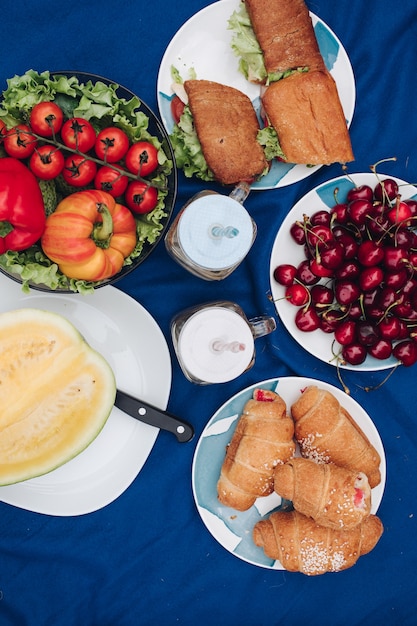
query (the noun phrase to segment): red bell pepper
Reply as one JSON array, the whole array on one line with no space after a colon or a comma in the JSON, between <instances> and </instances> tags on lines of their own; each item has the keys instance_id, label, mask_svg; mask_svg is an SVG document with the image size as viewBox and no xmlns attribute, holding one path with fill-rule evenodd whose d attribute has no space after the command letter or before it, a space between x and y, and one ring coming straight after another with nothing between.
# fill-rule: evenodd
<instances>
[{"instance_id":1,"label":"red bell pepper","mask_svg":"<svg viewBox=\"0 0 417 626\"><path fill-rule=\"evenodd\" d=\"M42 194L36 178L30 170L19 160L11 157L0 158L0 255L9 250L14 251L26 250L39 240L45 229L46 218Z\"/></svg>"}]
</instances>

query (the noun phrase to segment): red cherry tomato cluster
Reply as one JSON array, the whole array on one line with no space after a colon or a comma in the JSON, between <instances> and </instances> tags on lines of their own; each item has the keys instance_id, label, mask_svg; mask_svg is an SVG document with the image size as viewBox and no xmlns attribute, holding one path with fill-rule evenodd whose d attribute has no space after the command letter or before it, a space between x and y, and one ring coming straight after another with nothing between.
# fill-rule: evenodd
<instances>
[{"instance_id":1,"label":"red cherry tomato cluster","mask_svg":"<svg viewBox=\"0 0 417 626\"><path fill-rule=\"evenodd\" d=\"M152 211L158 203L158 190L144 179L154 173L158 166L158 150L153 144L147 141L130 142L129 138L123 130L115 126L107 127L97 133L93 126L88 120L78 117L65 120L63 112L55 102L40 102L31 109L27 124L19 124L10 129L6 128L4 122L0 122L0 139L7 154L12 157L25 160L35 176L42 180L51 180L61 175L65 182L76 189L90 187L105 191L116 198L123 198L124 202L134 213L143 214Z\"/></svg>"},{"instance_id":2,"label":"red cherry tomato cluster","mask_svg":"<svg viewBox=\"0 0 417 626\"><path fill-rule=\"evenodd\" d=\"M295 314L295 324L299 330L308 332L320 329L327 333L332 333L340 346L340 357L349 364L357 365L363 362L368 354L383 361L392 355L405 366L413 365L417 360L417 219L417 200L402 200L396 180L387 178L373 187L362 185L349 190L345 203L336 204L330 211L320 210L293 224L290 231L295 242L304 247L305 259L296 267L288 263L277 266L274 271L274 279L285 288L285 298L299 308Z\"/></svg>"}]
</instances>

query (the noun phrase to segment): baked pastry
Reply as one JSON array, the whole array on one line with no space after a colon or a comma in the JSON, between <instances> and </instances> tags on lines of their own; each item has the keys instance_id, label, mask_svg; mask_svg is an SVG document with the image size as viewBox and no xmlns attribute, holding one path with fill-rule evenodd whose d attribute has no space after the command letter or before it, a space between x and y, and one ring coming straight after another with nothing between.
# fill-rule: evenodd
<instances>
[{"instance_id":1,"label":"baked pastry","mask_svg":"<svg viewBox=\"0 0 417 626\"><path fill-rule=\"evenodd\" d=\"M295 438L299 445L302 456L320 463L332 463L352 470L364 472L368 478L369 484L372 488L379 484L381 479L380 466L381 459L377 451L351 416L340 404L336 397L325 389L312 385L305 389L298 400L291 406L291 413L294 420Z\"/></svg>"},{"instance_id":2,"label":"baked pastry","mask_svg":"<svg viewBox=\"0 0 417 626\"><path fill-rule=\"evenodd\" d=\"M277 511L271 514L269 519L258 521L253 530L253 538L256 545L263 548L266 555L272 559L278 560L287 571L301 572L307 575L316 575L343 570L353 566L361 556L370 552L378 542L383 532L383 524L377 516L371 515L364 520L361 524L350 530L342 529L336 530L319 525L313 520L296 511L288 512Z\"/></svg>"},{"instance_id":3,"label":"baked pastry","mask_svg":"<svg viewBox=\"0 0 417 626\"><path fill-rule=\"evenodd\" d=\"M245 5L254 33L262 52L265 68L268 74L273 74L299 68L318 69L324 69L325 65L318 45L308 8L303 0L245 0Z\"/></svg>"},{"instance_id":4,"label":"baked pastry","mask_svg":"<svg viewBox=\"0 0 417 626\"><path fill-rule=\"evenodd\" d=\"M188 104L193 117L194 127L198 137L204 157L209 168L218 182L227 185L236 184L242 181L252 182L268 170L268 166L263 149L257 140L257 134L260 129L258 119L250 98L240 91L232 87L206 80L186 80L183 85L188 97Z\"/></svg>"},{"instance_id":5,"label":"baked pastry","mask_svg":"<svg viewBox=\"0 0 417 626\"><path fill-rule=\"evenodd\" d=\"M272 493L274 488L273 476L275 467L280 463L286 463L295 453L295 444L293 440L294 426L293 421L287 413L286 405L283 399L273 391L256 389L253 394L253 398L246 403L226 452L217 486L218 499L222 504L241 511L249 509L258 497L266 496Z\"/></svg>"},{"instance_id":6,"label":"baked pastry","mask_svg":"<svg viewBox=\"0 0 417 626\"><path fill-rule=\"evenodd\" d=\"M286 161L290 163L312 165L326 165L338 162L345 163L354 160L348 128L335 81L325 68L321 70L294 73L287 77L272 83L267 87L262 96L262 103L269 122L275 130Z\"/></svg>"},{"instance_id":7,"label":"baked pastry","mask_svg":"<svg viewBox=\"0 0 417 626\"><path fill-rule=\"evenodd\" d=\"M318 524L332 528L339 528L349 529L353 528L363 521L371 512L371 491L367 477L364 473L351 470L331 464L318 464L313 461L302 458L294 458L283 465L277 466L274 475L274 491L283 498L291 501L296 510L315 520Z\"/></svg>"}]
</instances>

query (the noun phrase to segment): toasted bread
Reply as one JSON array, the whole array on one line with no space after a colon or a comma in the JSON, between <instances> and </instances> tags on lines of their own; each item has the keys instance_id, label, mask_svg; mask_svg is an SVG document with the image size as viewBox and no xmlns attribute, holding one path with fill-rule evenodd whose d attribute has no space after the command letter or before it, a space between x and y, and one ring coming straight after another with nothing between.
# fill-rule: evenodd
<instances>
[{"instance_id":1,"label":"toasted bread","mask_svg":"<svg viewBox=\"0 0 417 626\"><path fill-rule=\"evenodd\" d=\"M259 123L251 101L248 96L235 88L211 81L205 80L188 80L183 83L188 97L188 102L193 118L195 127L207 165L214 175L216 180L226 185L230 185L245 181L251 181L258 178L268 166L263 150L257 140L257 134L259 130Z\"/></svg>"}]
</instances>

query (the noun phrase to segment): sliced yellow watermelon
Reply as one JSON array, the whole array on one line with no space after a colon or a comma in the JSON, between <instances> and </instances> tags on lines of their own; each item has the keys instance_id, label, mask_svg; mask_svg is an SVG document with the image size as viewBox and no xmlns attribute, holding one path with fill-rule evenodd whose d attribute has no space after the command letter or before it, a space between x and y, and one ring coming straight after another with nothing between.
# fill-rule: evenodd
<instances>
[{"instance_id":1,"label":"sliced yellow watermelon","mask_svg":"<svg viewBox=\"0 0 417 626\"><path fill-rule=\"evenodd\" d=\"M51 312L29 308L15 310L0 314L0 485L15 483L44 474L62 465L85 449L101 431L113 407L116 390L115 378L112 369L104 357L90 347L75 327L65 317Z\"/></svg>"}]
</instances>

